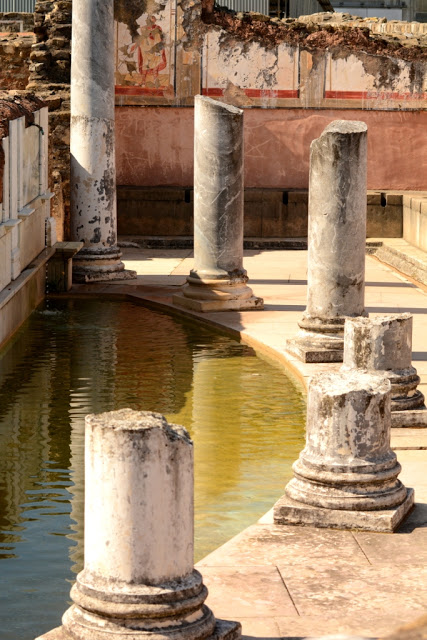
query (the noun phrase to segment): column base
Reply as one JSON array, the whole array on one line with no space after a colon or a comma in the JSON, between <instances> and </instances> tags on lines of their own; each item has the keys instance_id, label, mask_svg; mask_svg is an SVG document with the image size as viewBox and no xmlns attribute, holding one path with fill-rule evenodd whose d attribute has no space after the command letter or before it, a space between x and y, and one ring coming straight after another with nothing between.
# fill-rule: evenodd
<instances>
[{"instance_id":1,"label":"column base","mask_svg":"<svg viewBox=\"0 0 427 640\"><path fill-rule=\"evenodd\" d=\"M391 409L394 412L423 409L424 408L424 395L417 388L421 381L415 368L411 366L406 369L386 371L392 386Z\"/></svg>"},{"instance_id":2,"label":"column base","mask_svg":"<svg viewBox=\"0 0 427 640\"><path fill-rule=\"evenodd\" d=\"M235 300L203 300L205 301L186 298L184 295L176 294L173 297L173 303L177 306L187 309L200 312L232 311L255 310L262 310L264 306L264 302L262 298L258 298L254 296L250 298L242 300L237 299Z\"/></svg>"},{"instance_id":3,"label":"column base","mask_svg":"<svg viewBox=\"0 0 427 640\"><path fill-rule=\"evenodd\" d=\"M262 310L264 306L264 302L262 298L254 296L252 290L246 283L248 277L241 277L234 279L209 279L203 280L190 276L181 293L173 295L173 303L178 306L191 310L201 312L230 311L257 310Z\"/></svg>"},{"instance_id":4,"label":"column base","mask_svg":"<svg viewBox=\"0 0 427 640\"><path fill-rule=\"evenodd\" d=\"M239 622L220 620L217 619L215 627L212 634L202 640L238 640L241 636L241 626ZM75 640L75 638L68 633L63 626L54 629L49 632L38 637L36 640ZM135 631L135 636L141 637L141 640L158 640L163 638L161 631L155 632L142 632L139 634ZM131 637L128 635L124 635L124 640L128 640Z\"/></svg>"},{"instance_id":5,"label":"column base","mask_svg":"<svg viewBox=\"0 0 427 640\"><path fill-rule=\"evenodd\" d=\"M393 386L392 389L391 408L392 412L405 412L413 410L421 409L425 408L424 401L424 395L418 390L412 395L405 396L401 396L393 397Z\"/></svg>"},{"instance_id":6,"label":"column base","mask_svg":"<svg viewBox=\"0 0 427 640\"><path fill-rule=\"evenodd\" d=\"M124 584L111 579L95 576L84 570L77 577L70 594L74 604L63 614L61 627L39 638L38 640L192 640L218 639L233 640L240 637L241 628L239 623L216 620L212 611L204 603L208 593L200 573L196 570L186 577L166 582L156 586L152 585L129 583Z\"/></svg>"},{"instance_id":7,"label":"column base","mask_svg":"<svg viewBox=\"0 0 427 640\"><path fill-rule=\"evenodd\" d=\"M322 341L322 336L306 336L299 336L286 342L285 348L288 353L296 357L301 361L305 363L339 363L343 361L343 351L344 345L342 336L332 337L326 335Z\"/></svg>"},{"instance_id":8,"label":"column base","mask_svg":"<svg viewBox=\"0 0 427 640\"><path fill-rule=\"evenodd\" d=\"M133 280L137 278L137 272L130 270L125 270L123 264L123 269L118 271L113 271L105 272L97 271L81 273L73 271L73 283L93 283L117 281L129 280Z\"/></svg>"},{"instance_id":9,"label":"column base","mask_svg":"<svg viewBox=\"0 0 427 640\"><path fill-rule=\"evenodd\" d=\"M287 341L285 349L289 353L295 356L304 363L326 363L343 362L344 340L344 331L345 321L349 316L337 316L332 318L326 317L312 317L305 311L302 318L298 323L300 330L295 338ZM364 310L360 315L364 318L368 313Z\"/></svg>"},{"instance_id":10,"label":"column base","mask_svg":"<svg viewBox=\"0 0 427 640\"><path fill-rule=\"evenodd\" d=\"M291 499L286 494L279 499L274 506L274 523L280 525L311 526L322 528L384 532L394 532L414 506L414 492L413 488L408 488L406 498L401 504L394 508L375 511L349 511L311 506Z\"/></svg>"},{"instance_id":11,"label":"column base","mask_svg":"<svg viewBox=\"0 0 427 640\"><path fill-rule=\"evenodd\" d=\"M427 409L424 405L422 408L415 410L393 411L391 413L391 428L427 428Z\"/></svg>"},{"instance_id":12,"label":"column base","mask_svg":"<svg viewBox=\"0 0 427 640\"><path fill-rule=\"evenodd\" d=\"M96 250L88 251L84 249L77 254L74 258L73 265L73 283L88 283L109 282L119 280L125 280L136 279L137 275L135 271L125 270L125 266L121 259L122 254L119 249L114 247L110 249Z\"/></svg>"}]
</instances>

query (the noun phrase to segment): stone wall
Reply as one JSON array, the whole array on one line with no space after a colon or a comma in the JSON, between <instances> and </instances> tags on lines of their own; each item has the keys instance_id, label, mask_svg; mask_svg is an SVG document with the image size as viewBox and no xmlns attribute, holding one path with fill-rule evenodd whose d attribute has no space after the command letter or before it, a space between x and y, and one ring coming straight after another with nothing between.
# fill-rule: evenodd
<instances>
[{"instance_id":1,"label":"stone wall","mask_svg":"<svg viewBox=\"0 0 427 640\"><path fill-rule=\"evenodd\" d=\"M130 187L118 186L118 235L135 236L163 236L176 237L193 235L193 190L176 187ZM308 191L298 190L260 189L245 189L244 200L244 238L297 239L307 238L308 212ZM389 192L369 191L367 197L367 238L390 237L402 237L403 202L403 193Z\"/></svg>"},{"instance_id":2,"label":"stone wall","mask_svg":"<svg viewBox=\"0 0 427 640\"><path fill-rule=\"evenodd\" d=\"M31 73L31 82L39 85L68 85L70 80L71 53L70 49L71 37L71 0L59 0L55 1L39 0L36 4L34 19L34 29L38 43L33 47Z\"/></svg>"},{"instance_id":3,"label":"stone wall","mask_svg":"<svg viewBox=\"0 0 427 640\"><path fill-rule=\"evenodd\" d=\"M427 190L426 192L417 194L409 194L404 196L403 201L403 236L406 241L423 251L427 251Z\"/></svg>"},{"instance_id":4,"label":"stone wall","mask_svg":"<svg viewBox=\"0 0 427 640\"><path fill-rule=\"evenodd\" d=\"M36 41L32 48L28 89L37 92L48 105L50 134L49 141L49 162L50 188L54 195L52 202L52 215L57 219L58 241L69 235L69 167L70 163L69 142L70 110L71 23L72 0L37 0L34 18Z\"/></svg>"},{"instance_id":5,"label":"stone wall","mask_svg":"<svg viewBox=\"0 0 427 640\"><path fill-rule=\"evenodd\" d=\"M25 89L28 83L30 73L29 68L30 56L35 39L34 34L27 34L9 33L0 35L0 90L21 90Z\"/></svg>"},{"instance_id":6,"label":"stone wall","mask_svg":"<svg viewBox=\"0 0 427 640\"><path fill-rule=\"evenodd\" d=\"M49 204L50 196L47 185L48 112L44 104L32 94L13 94L5 92L0 94L0 145L2 149L2 162L0 168L1 181L0 224L0 291L17 279L24 270L45 248L45 222L49 215L50 208Z\"/></svg>"}]
</instances>

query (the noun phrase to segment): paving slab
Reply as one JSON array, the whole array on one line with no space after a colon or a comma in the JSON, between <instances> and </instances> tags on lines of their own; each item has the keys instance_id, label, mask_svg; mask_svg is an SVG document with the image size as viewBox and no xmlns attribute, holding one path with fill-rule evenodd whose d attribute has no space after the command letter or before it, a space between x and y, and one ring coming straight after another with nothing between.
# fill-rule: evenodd
<instances>
[{"instance_id":1,"label":"paving slab","mask_svg":"<svg viewBox=\"0 0 427 640\"><path fill-rule=\"evenodd\" d=\"M353 617L341 614L337 616L331 607L330 614L302 616L297 619L279 618L274 619L279 628L280 638L288 640L299 640L311 638L313 640L313 629L316 629L316 637L321 636L333 640L349 640L348 636L360 638L383 638L403 624L413 620L417 613L400 610L399 612L390 611L386 619L382 618L380 611L359 611L357 616ZM247 624L245 628L251 637L255 637L250 632L250 628Z\"/></svg>"},{"instance_id":2,"label":"paving slab","mask_svg":"<svg viewBox=\"0 0 427 640\"><path fill-rule=\"evenodd\" d=\"M398 565L412 565L415 563L422 565L427 566L427 538L426 531L421 528L416 528L410 533L406 532L408 523L415 521L412 519L407 521L406 525L399 530L397 534L379 534L368 532L354 532L354 536L367 559L371 565L384 564L390 565L391 560L395 568Z\"/></svg>"},{"instance_id":3,"label":"paving slab","mask_svg":"<svg viewBox=\"0 0 427 640\"><path fill-rule=\"evenodd\" d=\"M396 627L413 620L427 609L427 429L398 428L392 431L392 445L402 466L401 480L408 486L415 488L416 506L395 534L384 534L274 525L269 514L202 560L198 565L210 590L208 602L218 617L236 619L242 623L244 638L307 638L322 635L343 634L376 638L390 634ZM297 334L299 320L306 306L307 251L274 250L245 252L244 262L254 294L265 299L265 311L186 314L237 337L287 368L296 381L306 389L309 377L321 371L339 370L340 364L305 364L286 353L286 341ZM188 250L146 250L124 249L125 266L138 272L137 281L109 285L84 285L73 288L73 293L115 294L166 308L171 312L182 315L172 304L172 296L184 282L193 264L192 252ZM371 255L366 258L366 306L371 315L409 311L414 314L413 362L421 377L420 389L427 397L427 288L404 276Z\"/></svg>"},{"instance_id":4,"label":"paving slab","mask_svg":"<svg viewBox=\"0 0 427 640\"><path fill-rule=\"evenodd\" d=\"M347 531L319 529L312 527L302 527L255 524L238 535L207 556L198 563L198 567L217 566L251 566L273 564L305 565L303 564L338 562L351 565L355 562L362 564L369 564L365 554L351 532Z\"/></svg>"},{"instance_id":5,"label":"paving slab","mask_svg":"<svg viewBox=\"0 0 427 640\"><path fill-rule=\"evenodd\" d=\"M221 611L220 617L227 619L270 617L282 615L293 616L299 616L292 600L284 586L282 578L276 566L238 567L216 567L203 567L203 579L210 592L209 605L216 615ZM223 593L228 593L227 599L224 600Z\"/></svg>"},{"instance_id":6,"label":"paving slab","mask_svg":"<svg viewBox=\"0 0 427 640\"><path fill-rule=\"evenodd\" d=\"M410 615L414 618L427 610L427 567L421 563L414 566L394 565L359 566L355 563L352 567L345 565L278 565L279 570L295 605L301 617L305 615L323 615L328 617L332 610L335 617L340 615L348 618L370 612L400 611Z\"/></svg>"}]
</instances>

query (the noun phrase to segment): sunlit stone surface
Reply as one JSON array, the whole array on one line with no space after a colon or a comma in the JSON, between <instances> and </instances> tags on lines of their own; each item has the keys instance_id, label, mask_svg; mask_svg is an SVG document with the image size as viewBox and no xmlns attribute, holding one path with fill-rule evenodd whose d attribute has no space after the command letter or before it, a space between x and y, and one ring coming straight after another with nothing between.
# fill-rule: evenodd
<instances>
[{"instance_id":1,"label":"sunlit stone surface","mask_svg":"<svg viewBox=\"0 0 427 640\"><path fill-rule=\"evenodd\" d=\"M115 67L114 0L73 0L71 88L71 129L70 133L71 167L70 187L71 193L71 240L84 242L84 247L74 259L73 277L76 282L95 282L107 280L135 278L137 274L125 270L117 243L117 222L116 197L114 73Z\"/></svg>"},{"instance_id":2,"label":"sunlit stone surface","mask_svg":"<svg viewBox=\"0 0 427 640\"><path fill-rule=\"evenodd\" d=\"M276 524L305 524L344 529L363 529L375 531L393 531L412 506L414 499L413 491L406 489L398 479L401 468L390 446L391 415L390 410L391 384L383 374L354 371L349 374L337 373L320 374L311 379L308 392L306 445L294 467L294 478L286 485L285 494L275 505L274 516Z\"/></svg>"},{"instance_id":3,"label":"sunlit stone surface","mask_svg":"<svg viewBox=\"0 0 427 640\"><path fill-rule=\"evenodd\" d=\"M208 593L200 573L193 568L193 444L184 428L169 424L161 414L123 410L86 417L85 472L85 565L71 591L72 605L63 616L63 626L40 637L44 640L119 640L165 639L200 640L207 638L222 638L232 640L240 636L240 623L216 621L212 612L204 603Z\"/></svg>"},{"instance_id":4,"label":"sunlit stone surface","mask_svg":"<svg viewBox=\"0 0 427 640\"><path fill-rule=\"evenodd\" d=\"M319 138L312 141L310 160L308 242L307 307L299 324L301 330L296 338L287 342L287 350L304 362L341 362L343 357L343 333L345 318L366 315L364 304L366 221L367 127L364 122L338 120L328 125Z\"/></svg>"},{"instance_id":5,"label":"sunlit stone surface","mask_svg":"<svg viewBox=\"0 0 427 640\"><path fill-rule=\"evenodd\" d=\"M427 424L427 412L424 405L424 396L417 388L420 381L417 371L412 365L412 334L413 318L410 313L404 313L377 317L371 319L365 318L354 318L346 319L344 337L344 355L342 371L350 371L358 369L370 371L381 371L389 378L391 385L391 398L392 426L417 426L421 419L422 424Z\"/></svg>"},{"instance_id":6,"label":"sunlit stone surface","mask_svg":"<svg viewBox=\"0 0 427 640\"><path fill-rule=\"evenodd\" d=\"M202 96L196 96L195 101L194 207L194 266L181 295L174 296L174 304L198 311L219 311L253 309L263 309L263 300L254 296L251 289L247 284L248 276L243 267L244 158L243 149L243 110Z\"/></svg>"}]
</instances>

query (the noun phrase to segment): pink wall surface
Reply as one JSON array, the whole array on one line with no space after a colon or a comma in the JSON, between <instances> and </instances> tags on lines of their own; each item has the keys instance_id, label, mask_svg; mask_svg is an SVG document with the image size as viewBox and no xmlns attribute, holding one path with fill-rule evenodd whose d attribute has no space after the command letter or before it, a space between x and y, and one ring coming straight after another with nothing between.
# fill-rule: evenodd
<instances>
[{"instance_id":1,"label":"pink wall surface","mask_svg":"<svg viewBox=\"0 0 427 640\"><path fill-rule=\"evenodd\" d=\"M364 110L264 109L245 109L245 186L256 188L304 189L308 188L309 150L311 141L319 135L327 124L336 119L364 121L368 126L368 189L395 190L427 190L427 111L368 111ZM116 107L117 169L117 184L141 186L192 186L193 179L193 109L169 107Z\"/></svg>"}]
</instances>

